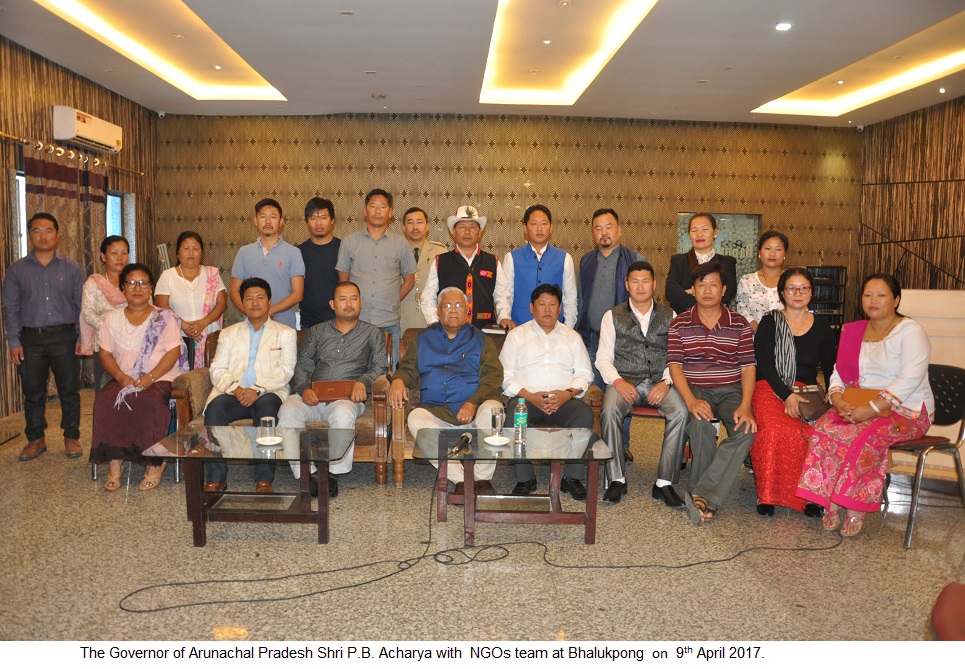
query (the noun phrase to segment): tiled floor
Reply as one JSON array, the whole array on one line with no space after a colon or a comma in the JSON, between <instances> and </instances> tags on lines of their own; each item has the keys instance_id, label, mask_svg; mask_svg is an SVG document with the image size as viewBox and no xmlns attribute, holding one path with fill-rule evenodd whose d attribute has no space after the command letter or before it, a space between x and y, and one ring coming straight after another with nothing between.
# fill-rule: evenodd
<instances>
[{"instance_id":1,"label":"tiled floor","mask_svg":"<svg viewBox=\"0 0 965 669\"><path fill-rule=\"evenodd\" d=\"M921 511L912 551L902 548L907 508L905 482L893 483L891 512L871 517L859 538L846 540L820 529L820 522L780 508L773 519L756 515L753 476L743 469L733 499L713 525L695 529L683 512L668 509L649 498L661 430L651 420L634 424L635 463L629 469L629 496L617 507L600 507L597 545L585 546L578 527L483 525L477 528L477 543L491 546L463 549L461 514L439 526L430 512L432 468L410 462L404 488L375 486L371 465L361 464L342 478L340 495L332 504L330 545L318 546L312 526L209 524L207 547L193 548L181 486L167 474L158 490L145 493L136 488L142 472L136 466L129 486L111 495L90 480L88 463L64 458L59 429L48 429L48 452L33 462L17 462L24 436L0 446L0 529L0 639L194 639L237 638L259 640L447 639L582 640L605 639L921 639L933 598L947 581L965 581L965 517L957 497L929 494ZM82 443L89 442L92 395L85 391ZM230 472L233 489L253 487L250 472ZM499 468L494 482L501 491L511 489L508 469ZM275 487L295 487L289 469L280 467ZM0 429L22 429L22 415L0 420ZM48 408L49 424L59 425L58 404ZM541 492L545 490L546 471L540 471Z\"/></svg>"}]
</instances>

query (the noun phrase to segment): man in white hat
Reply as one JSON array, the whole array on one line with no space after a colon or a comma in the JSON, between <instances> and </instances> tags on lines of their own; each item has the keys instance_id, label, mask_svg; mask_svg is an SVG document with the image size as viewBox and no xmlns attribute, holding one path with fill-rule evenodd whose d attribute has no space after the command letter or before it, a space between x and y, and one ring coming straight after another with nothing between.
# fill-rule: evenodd
<instances>
[{"instance_id":1,"label":"man in white hat","mask_svg":"<svg viewBox=\"0 0 965 669\"><path fill-rule=\"evenodd\" d=\"M493 326L496 320L494 297L497 276L500 271L500 263L496 256L481 249L479 242L486 225L486 217L480 215L471 204L459 207L455 216L449 217L447 223L456 246L454 250L439 255L430 269L420 300L422 312L428 324L438 321L438 295L443 288L454 287L464 292L468 299L467 322L480 328Z\"/></svg>"}]
</instances>

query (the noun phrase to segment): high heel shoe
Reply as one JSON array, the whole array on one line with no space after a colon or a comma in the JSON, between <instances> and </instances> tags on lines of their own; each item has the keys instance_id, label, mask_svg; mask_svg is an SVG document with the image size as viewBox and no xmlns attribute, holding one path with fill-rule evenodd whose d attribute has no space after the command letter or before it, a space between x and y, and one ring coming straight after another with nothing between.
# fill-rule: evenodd
<instances>
[{"instance_id":1,"label":"high heel shoe","mask_svg":"<svg viewBox=\"0 0 965 669\"><path fill-rule=\"evenodd\" d=\"M121 486L121 479L123 472L123 470L114 475L108 472L106 481L103 489L108 492L113 492L118 490Z\"/></svg>"},{"instance_id":2,"label":"high heel shoe","mask_svg":"<svg viewBox=\"0 0 965 669\"><path fill-rule=\"evenodd\" d=\"M157 488L166 468L167 463L165 462L152 473L145 473L144 477L139 485L139 489L143 491L148 491Z\"/></svg>"}]
</instances>

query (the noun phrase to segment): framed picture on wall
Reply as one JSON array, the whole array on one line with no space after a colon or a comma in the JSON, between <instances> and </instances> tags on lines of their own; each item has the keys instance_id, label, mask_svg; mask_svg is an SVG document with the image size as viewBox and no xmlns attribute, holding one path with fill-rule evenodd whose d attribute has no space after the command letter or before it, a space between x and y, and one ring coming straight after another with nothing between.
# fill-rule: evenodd
<instances>
[{"instance_id":1,"label":"framed picture on wall","mask_svg":"<svg viewBox=\"0 0 965 669\"><path fill-rule=\"evenodd\" d=\"M757 255L757 243L761 229L761 214L746 214L710 212L715 218L718 225L718 233L714 246L717 253L733 256L737 262L737 277L758 270ZM689 235L689 220L696 212L680 212L678 216L678 230L677 253L687 253L692 245Z\"/></svg>"}]
</instances>

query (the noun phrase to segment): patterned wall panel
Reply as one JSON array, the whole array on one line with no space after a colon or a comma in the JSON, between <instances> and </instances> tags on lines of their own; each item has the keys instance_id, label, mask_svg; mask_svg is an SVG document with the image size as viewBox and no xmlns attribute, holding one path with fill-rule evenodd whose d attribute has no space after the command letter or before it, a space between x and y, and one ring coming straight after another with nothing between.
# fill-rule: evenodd
<instances>
[{"instance_id":1,"label":"patterned wall panel","mask_svg":"<svg viewBox=\"0 0 965 669\"><path fill-rule=\"evenodd\" d=\"M786 231L792 242L790 261L799 264L852 264L858 226L862 140L854 131L810 127L600 119L543 116L345 115L319 117L201 117L169 115L158 122L158 163L157 242L173 244L179 232L192 226L206 238L207 262L220 266L226 278L238 246L255 239L251 208L257 199L270 195L280 200L287 214L286 239L297 244L306 238L301 208L310 197L322 194L335 202L339 237L364 227L362 196L373 187L384 187L395 195L395 221L411 205L425 207L433 222L432 237L449 243L443 221L463 203L475 204L489 220L483 244L500 255L522 243L521 214L531 203L545 203L554 213L554 243L579 256L592 247L588 218L597 207L614 207L622 218L625 242L650 258L661 275L666 272L676 239L676 212L702 209L762 214L764 227Z\"/></svg>"}]
</instances>

